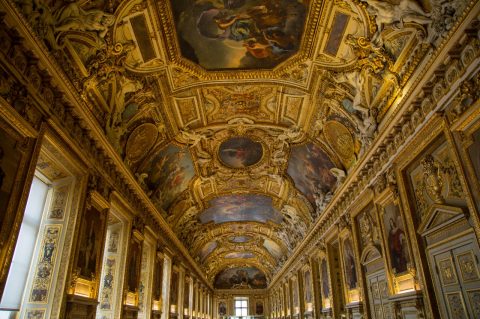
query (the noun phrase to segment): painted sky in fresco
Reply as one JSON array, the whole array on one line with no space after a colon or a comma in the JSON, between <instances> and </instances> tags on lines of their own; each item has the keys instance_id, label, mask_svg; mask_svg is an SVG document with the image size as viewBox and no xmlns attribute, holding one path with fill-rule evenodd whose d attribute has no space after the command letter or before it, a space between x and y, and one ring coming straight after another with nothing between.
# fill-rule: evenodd
<instances>
[{"instance_id":1,"label":"painted sky in fresco","mask_svg":"<svg viewBox=\"0 0 480 319\"><path fill-rule=\"evenodd\" d=\"M292 178L296 186L306 197L312 204L315 202L314 198L314 194L316 187L320 187L323 191L327 191L331 190L337 180L329 170L335 166L328 157L319 147L312 143L309 144L293 147L287 171Z\"/></svg>"},{"instance_id":2,"label":"painted sky in fresco","mask_svg":"<svg viewBox=\"0 0 480 319\"><path fill-rule=\"evenodd\" d=\"M235 236L228 239L232 242L237 243L245 243L251 240L253 238L249 236Z\"/></svg>"},{"instance_id":3,"label":"painted sky in fresco","mask_svg":"<svg viewBox=\"0 0 480 319\"><path fill-rule=\"evenodd\" d=\"M279 258L282 256L282 252L280 246L276 243L273 241L269 239L266 239L263 245L271 255L275 258Z\"/></svg>"},{"instance_id":4,"label":"painted sky in fresco","mask_svg":"<svg viewBox=\"0 0 480 319\"><path fill-rule=\"evenodd\" d=\"M258 269L254 267L236 267L234 268L226 269L221 272L215 277L214 284L214 288L219 289L226 289L245 288L249 287L255 289L263 289L267 287L267 283L266 278L263 272Z\"/></svg>"},{"instance_id":5,"label":"painted sky in fresco","mask_svg":"<svg viewBox=\"0 0 480 319\"><path fill-rule=\"evenodd\" d=\"M178 40L182 55L186 58L208 70L231 69L258 69L271 68L284 61L298 51L304 26L307 8L303 1L293 0L278 0L274 1L256 0L230 0L226 1L214 0L171 0Z\"/></svg>"},{"instance_id":6,"label":"painted sky in fresco","mask_svg":"<svg viewBox=\"0 0 480 319\"><path fill-rule=\"evenodd\" d=\"M207 223L212 221L215 223L221 223L237 221L254 221L266 223L269 220L275 223L282 223L282 216L272 205L272 199L269 197L261 195L247 194L242 194L240 195L228 195L215 198L209 201L209 207L199 216L201 223Z\"/></svg>"},{"instance_id":7,"label":"painted sky in fresco","mask_svg":"<svg viewBox=\"0 0 480 319\"><path fill-rule=\"evenodd\" d=\"M209 255L217 248L218 244L216 241L211 241L203 246L199 253L199 256L202 261Z\"/></svg>"},{"instance_id":8,"label":"painted sky in fresco","mask_svg":"<svg viewBox=\"0 0 480 319\"><path fill-rule=\"evenodd\" d=\"M255 255L251 252L233 252L225 255L224 258L229 259L243 258L246 259L253 258L254 256Z\"/></svg>"},{"instance_id":9,"label":"painted sky in fresco","mask_svg":"<svg viewBox=\"0 0 480 319\"><path fill-rule=\"evenodd\" d=\"M152 199L156 206L166 210L175 199L179 195L187 188L189 183L195 174L194 168L190 152L186 147L182 148L171 143L154 157L145 171L148 175L147 183L150 189L154 190L152 195Z\"/></svg>"}]
</instances>

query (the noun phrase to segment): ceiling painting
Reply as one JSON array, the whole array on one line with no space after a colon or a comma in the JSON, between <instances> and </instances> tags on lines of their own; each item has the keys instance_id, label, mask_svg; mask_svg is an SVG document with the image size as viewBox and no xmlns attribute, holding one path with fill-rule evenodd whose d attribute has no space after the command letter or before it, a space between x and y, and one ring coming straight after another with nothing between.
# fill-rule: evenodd
<instances>
[{"instance_id":1,"label":"ceiling painting","mask_svg":"<svg viewBox=\"0 0 480 319\"><path fill-rule=\"evenodd\" d=\"M305 4L297 0L263 1L256 0L208 1L176 0L171 2L179 46L182 56L208 70L237 69L270 69L289 58L299 50L307 8Z\"/></svg>"},{"instance_id":2,"label":"ceiling painting","mask_svg":"<svg viewBox=\"0 0 480 319\"><path fill-rule=\"evenodd\" d=\"M251 240L252 238L249 236L235 236L228 239L233 243L245 243Z\"/></svg>"},{"instance_id":3,"label":"ceiling painting","mask_svg":"<svg viewBox=\"0 0 480 319\"><path fill-rule=\"evenodd\" d=\"M208 243L200 250L199 255L201 261L205 260L217 247L219 242L213 241Z\"/></svg>"},{"instance_id":4,"label":"ceiling painting","mask_svg":"<svg viewBox=\"0 0 480 319\"><path fill-rule=\"evenodd\" d=\"M280 258L283 254L282 250L278 244L273 241L269 239L266 239L263 244L263 246L270 254L276 258Z\"/></svg>"},{"instance_id":5,"label":"ceiling painting","mask_svg":"<svg viewBox=\"0 0 480 319\"><path fill-rule=\"evenodd\" d=\"M328 192L335 186L336 179L330 170L335 167L329 158L321 148L312 143L304 145L293 147L287 171L290 176L293 180L296 186L312 204L315 203L315 196L319 191Z\"/></svg>"},{"instance_id":6,"label":"ceiling painting","mask_svg":"<svg viewBox=\"0 0 480 319\"><path fill-rule=\"evenodd\" d=\"M218 155L221 161L226 165L233 168L244 168L255 164L259 162L263 155L263 149L262 144L251 139L247 137L233 137L221 143L219 148Z\"/></svg>"},{"instance_id":7,"label":"ceiling painting","mask_svg":"<svg viewBox=\"0 0 480 319\"><path fill-rule=\"evenodd\" d=\"M229 253L224 256L224 258L229 259L248 259L253 258L256 256L251 252L232 252L234 253Z\"/></svg>"},{"instance_id":8,"label":"ceiling painting","mask_svg":"<svg viewBox=\"0 0 480 319\"><path fill-rule=\"evenodd\" d=\"M427 11L417 5L414 10L401 11L397 1L361 0L186 0L156 1L133 0L115 1L39 1L42 5L26 0L17 8L49 50L48 56L56 61L66 76L61 79L76 90L92 120L105 132L106 138L137 182L135 192L144 192L181 241L213 283L215 278L220 287L265 287L267 278L282 266L308 234L343 182L369 152L386 120L397 113L391 105L403 105L405 91L417 75L425 74L420 67L430 63L448 34L464 14L469 1L431 1ZM409 7L414 1L401 1ZM104 24L89 18L98 17Z\"/></svg>"},{"instance_id":9,"label":"ceiling painting","mask_svg":"<svg viewBox=\"0 0 480 319\"><path fill-rule=\"evenodd\" d=\"M187 188L195 173L191 156L187 148L177 146L172 143L151 159L149 166L145 170L147 177L146 182L149 188L153 190L152 199L156 206L160 207L166 211L175 198L179 195Z\"/></svg>"},{"instance_id":10,"label":"ceiling painting","mask_svg":"<svg viewBox=\"0 0 480 319\"><path fill-rule=\"evenodd\" d=\"M239 195L231 195L223 196L212 199L209 203L210 207L198 216L202 224L211 222L218 223L251 221L265 223L269 221L277 224L282 222L282 215L273 206L271 198L267 196L250 194L243 194Z\"/></svg>"},{"instance_id":11,"label":"ceiling painting","mask_svg":"<svg viewBox=\"0 0 480 319\"><path fill-rule=\"evenodd\" d=\"M253 267L233 267L235 268L226 269L218 274L215 278L214 283L214 287L217 289L235 289L242 288L265 289L267 286L267 280L265 274L258 269Z\"/></svg>"}]
</instances>

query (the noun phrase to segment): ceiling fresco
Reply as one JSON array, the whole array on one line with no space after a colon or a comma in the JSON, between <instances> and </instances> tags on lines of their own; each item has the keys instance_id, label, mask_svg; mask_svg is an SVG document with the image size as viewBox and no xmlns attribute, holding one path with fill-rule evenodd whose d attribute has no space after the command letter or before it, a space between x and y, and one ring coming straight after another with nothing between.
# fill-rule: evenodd
<instances>
[{"instance_id":1,"label":"ceiling fresco","mask_svg":"<svg viewBox=\"0 0 480 319\"><path fill-rule=\"evenodd\" d=\"M265 223L268 221L278 224L282 222L282 215L272 205L272 198L262 195L246 194L244 195L229 195L215 198L209 202L210 207L200 214L199 217L201 223L205 223L212 222L216 223L253 221Z\"/></svg>"},{"instance_id":2,"label":"ceiling fresco","mask_svg":"<svg viewBox=\"0 0 480 319\"><path fill-rule=\"evenodd\" d=\"M233 137L221 143L219 148L218 155L221 161L226 165L233 168L244 168L255 164L259 162L263 155L263 149L261 143L253 140L247 137Z\"/></svg>"},{"instance_id":3,"label":"ceiling fresco","mask_svg":"<svg viewBox=\"0 0 480 319\"><path fill-rule=\"evenodd\" d=\"M163 209L167 209L177 196L187 188L190 181L193 177L195 173L191 156L188 149L171 144L156 155L145 170L147 187L152 190L151 200L159 207Z\"/></svg>"},{"instance_id":4,"label":"ceiling fresco","mask_svg":"<svg viewBox=\"0 0 480 319\"><path fill-rule=\"evenodd\" d=\"M217 275L214 282L214 287L218 289L225 289L246 288L263 289L267 287L267 283L265 275L258 269L253 267L237 267L233 268L227 269Z\"/></svg>"},{"instance_id":5,"label":"ceiling fresco","mask_svg":"<svg viewBox=\"0 0 480 319\"><path fill-rule=\"evenodd\" d=\"M305 145L299 146L293 148L289 162L287 171L290 177L292 177L296 187L305 195L310 202L314 203L317 195L321 192L327 192L331 191L337 180L330 170L335 167L323 150L314 144L310 143Z\"/></svg>"},{"instance_id":6,"label":"ceiling fresco","mask_svg":"<svg viewBox=\"0 0 480 319\"><path fill-rule=\"evenodd\" d=\"M253 258L255 257L254 253L250 252L232 252L234 253L230 253L224 256L224 258L231 259L244 259Z\"/></svg>"},{"instance_id":7,"label":"ceiling fresco","mask_svg":"<svg viewBox=\"0 0 480 319\"><path fill-rule=\"evenodd\" d=\"M301 35L303 31L307 7L304 3L294 0L267 1L263 0L200 1L190 0L176 0L170 2L172 7L179 45L182 56L208 70L229 69L264 69L273 68L297 52L300 45Z\"/></svg>"},{"instance_id":8,"label":"ceiling fresco","mask_svg":"<svg viewBox=\"0 0 480 319\"><path fill-rule=\"evenodd\" d=\"M394 115L407 81L421 72L418 68L442 42L453 22L461 17L466 6L466 1L414 0L389 1L365 0L184 0L158 1L128 0L71 2L67 1L13 1L61 67L85 104L85 110L97 124L158 211L202 268L210 281L221 287L264 287L304 239L374 142L385 122Z\"/></svg>"},{"instance_id":9,"label":"ceiling fresco","mask_svg":"<svg viewBox=\"0 0 480 319\"><path fill-rule=\"evenodd\" d=\"M217 248L218 244L216 241L212 241L207 244L200 250L198 255L202 261L209 255Z\"/></svg>"}]
</instances>

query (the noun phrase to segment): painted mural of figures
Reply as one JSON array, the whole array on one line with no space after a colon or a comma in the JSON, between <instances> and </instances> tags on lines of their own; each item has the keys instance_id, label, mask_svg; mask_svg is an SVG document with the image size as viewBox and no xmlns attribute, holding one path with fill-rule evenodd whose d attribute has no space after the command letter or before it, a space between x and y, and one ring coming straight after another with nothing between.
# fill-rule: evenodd
<instances>
[{"instance_id":1,"label":"painted mural of figures","mask_svg":"<svg viewBox=\"0 0 480 319\"><path fill-rule=\"evenodd\" d=\"M79 2L72 2L59 9L55 14L56 21L55 30L57 32L62 32L71 30L82 31L95 31L99 39L102 40L107 34L109 27L113 25L115 19L114 15L106 13L100 10L95 9L87 10L82 9Z\"/></svg>"},{"instance_id":2,"label":"painted mural of figures","mask_svg":"<svg viewBox=\"0 0 480 319\"><path fill-rule=\"evenodd\" d=\"M348 289L353 289L357 287L357 276L355 263L355 259L352 246L351 240L348 238L344 241L344 263L345 279Z\"/></svg>"},{"instance_id":3,"label":"painted mural of figures","mask_svg":"<svg viewBox=\"0 0 480 319\"><path fill-rule=\"evenodd\" d=\"M401 273L407 271L407 264L405 234L403 230L399 228L393 218L389 218L389 225L390 227L388 235L389 246L391 257L392 267L396 273Z\"/></svg>"},{"instance_id":4,"label":"painted mural of figures","mask_svg":"<svg viewBox=\"0 0 480 319\"><path fill-rule=\"evenodd\" d=\"M220 302L219 304L219 308L218 312L220 316L225 316L227 312L226 305L226 303L224 302Z\"/></svg>"},{"instance_id":5,"label":"painted mural of figures","mask_svg":"<svg viewBox=\"0 0 480 319\"><path fill-rule=\"evenodd\" d=\"M128 286L128 290L134 292L138 289L139 281L138 274L140 259L141 247L139 243L134 241L131 245L128 273L127 282Z\"/></svg>"},{"instance_id":6,"label":"painted mural of figures","mask_svg":"<svg viewBox=\"0 0 480 319\"><path fill-rule=\"evenodd\" d=\"M175 20L179 33L181 49L184 55L208 69L241 68L270 68L285 60L297 51L300 45L300 40L306 13L306 6L303 1L293 0L232 0L228 1L214 0L181 0L173 2L174 11L179 13Z\"/></svg>"},{"instance_id":7,"label":"painted mural of figures","mask_svg":"<svg viewBox=\"0 0 480 319\"><path fill-rule=\"evenodd\" d=\"M328 275L327 262L325 258L321 260L321 275L322 293L324 298L329 298L330 294L329 283Z\"/></svg>"},{"instance_id":8,"label":"painted mural of figures","mask_svg":"<svg viewBox=\"0 0 480 319\"><path fill-rule=\"evenodd\" d=\"M221 143L219 150L219 157L222 161L224 163L231 167L236 168L242 168L250 166L255 164L262 158L263 154L263 149L261 143L255 141L247 137L233 137Z\"/></svg>"},{"instance_id":9,"label":"painted mural of figures","mask_svg":"<svg viewBox=\"0 0 480 319\"><path fill-rule=\"evenodd\" d=\"M237 41L243 41L243 45L248 52L257 59L272 58L294 49L298 44L298 40L293 36L296 34L295 25L292 25L292 18L301 16L304 10L302 6L294 1L269 1L267 0L256 6L252 5L246 8L238 8L238 1L233 3L225 2L223 8L213 8L202 12L197 22L197 27L200 34L208 38L223 40L227 39Z\"/></svg>"},{"instance_id":10,"label":"painted mural of figures","mask_svg":"<svg viewBox=\"0 0 480 319\"><path fill-rule=\"evenodd\" d=\"M372 43L378 47L383 46L383 40L381 36L381 33L386 25L394 25L394 27L402 28L404 23L412 22L422 25L430 24L432 21L429 14L424 10L419 3L414 0L401 0L398 4L394 4L387 1L375 0L365 0L368 5L367 9L370 14L376 17L377 30L372 39Z\"/></svg>"},{"instance_id":11,"label":"painted mural of figures","mask_svg":"<svg viewBox=\"0 0 480 319\"><path fill-rule=\"evenodd\" d=\"M305 296L305 300L308 304L309 303L313 301L312 294L311 278L311 274L310 271L306 271L304 275L304 284Z\"/></svg>"},{"instance_id":12,"label":"painted mural of figures","mask_svg":"<svg viewBox=\"0 0 480 319\"><path fill-rule=\"evenodd\" d=\"M97 210L93 209L86 212L85 219L82 226L81 235L81 244L79 250L78 262L77 265L80 269L80 275L86 278L90 279L93 273L94 275L96 271L97 252L100 248L100 239L101 223Z\"/></svg>"}]
</instances>

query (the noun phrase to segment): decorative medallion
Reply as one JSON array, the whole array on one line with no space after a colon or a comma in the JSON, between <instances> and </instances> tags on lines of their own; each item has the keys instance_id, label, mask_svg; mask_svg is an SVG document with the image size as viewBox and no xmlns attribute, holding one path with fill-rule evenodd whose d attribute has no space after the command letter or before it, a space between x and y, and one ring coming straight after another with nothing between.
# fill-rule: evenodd
<instances>
[{"instance_id":1,"label":"decorative medallion","mask_svg":"<svg viewBox=\"0 0 480 319\"><path fill-rule=\"evenodd\" d=\"M176 0L171 2L177 34L178 42L182 56L208 70L245 69L270 69L297 53L301 42L307 9L304 1L292 0L264 1L250 0L210 1Z\"/></svg>"},{"instance_id":2,"label":"decorative medallion","mask_svg":"<svg viewBox=\"0 0 480 319\"><path fill-rule=\"evenodd\" d=\"M353 138L351 134L347 128L342 124L336 121L329 121L325 123L324 130L324 134L328 143L340 158L342 162L347 168L351 166L355 160L355 147Z\"/></svg>"},{"instance_id":3,"label":"decorative medallion","mask_svg":"<svg viewBox=\"0 0 480 319\"><path fill-rule=\"evenodd\" d=\"M157 127L153 124L149 123L145 123L137 127L130 135L127 141L126 148L126 156L129 161L133 162L137 162L143 158L148 152L152 148L156 141L158 136L158 131Z\"/></svg>"},{"instance_id":4,"label":"decorative medallion","mask_svg":"<svg viewBox=\"0 0 480 319\"><path fill-rule=\"evenodd\" d=\"M254 165L260 161L263 155L263 148L260 142L253 141L253 140L247 137L234 137L225 141L220 145L219 150L219 157L222 162L227 166L233 168L243 168Z\"/></svg>"}]
</instances>

